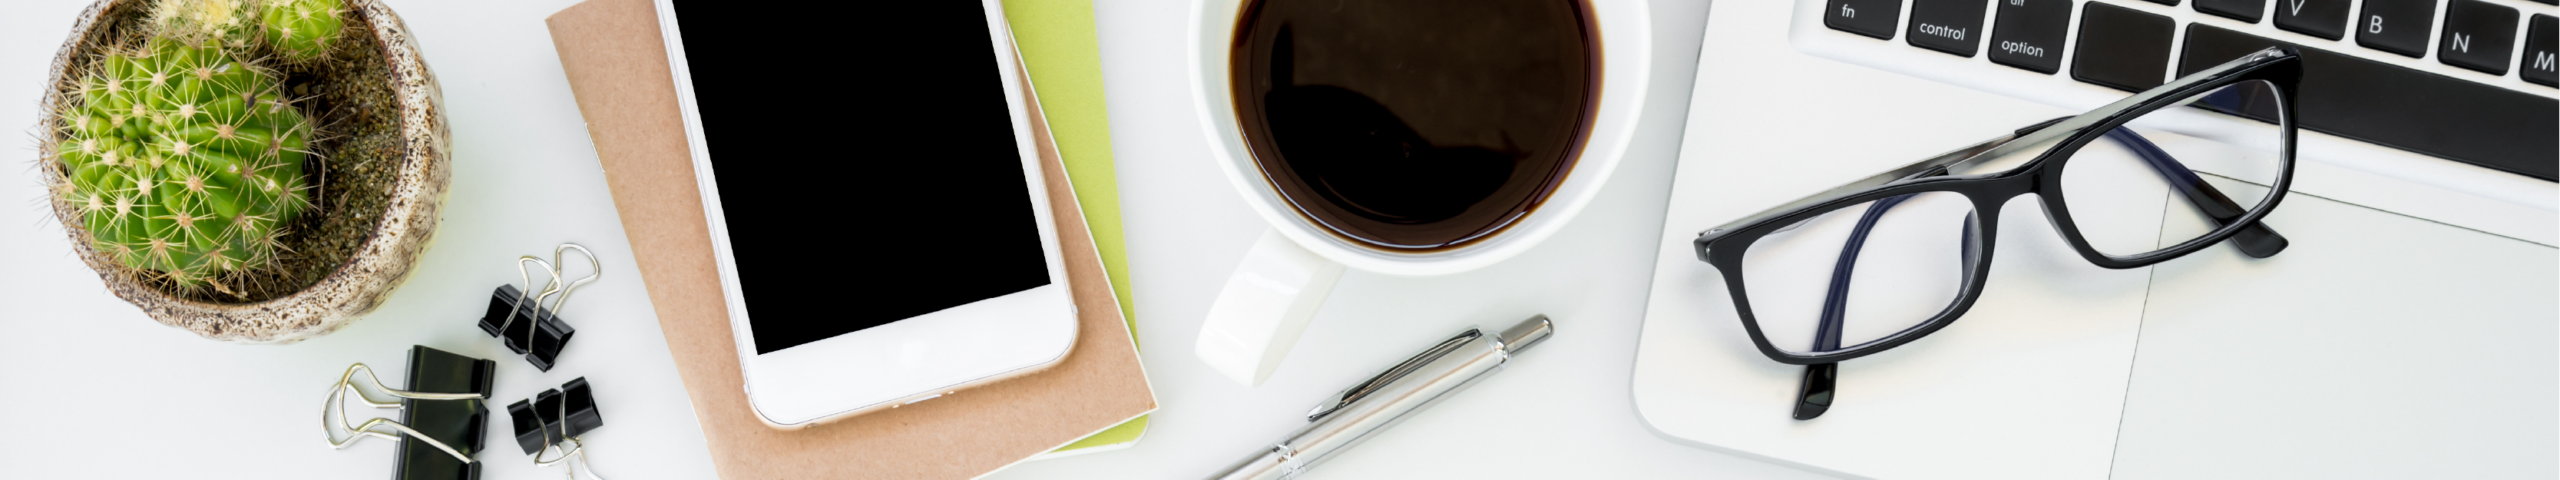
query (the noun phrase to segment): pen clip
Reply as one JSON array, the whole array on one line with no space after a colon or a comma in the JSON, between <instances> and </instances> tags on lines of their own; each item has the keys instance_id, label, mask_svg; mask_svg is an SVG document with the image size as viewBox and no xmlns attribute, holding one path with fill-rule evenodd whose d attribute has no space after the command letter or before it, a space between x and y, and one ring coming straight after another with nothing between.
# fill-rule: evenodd
<instances>
[{"instance_id":1,"label":"pen clip","mask_svg":"<svg viewBox=\"0 0 2560 480\"><path fill-rule=\"evenodd\" d=\"M1404 376L1456 350L1462 345L1483 335L1480 328L1470 328L1421 352L1383 371L1372 377L1345 389L1322 402L1308 413L1307 418L1309 422L1317 421L1383 389Z\"/></svg>"}]
</instances>

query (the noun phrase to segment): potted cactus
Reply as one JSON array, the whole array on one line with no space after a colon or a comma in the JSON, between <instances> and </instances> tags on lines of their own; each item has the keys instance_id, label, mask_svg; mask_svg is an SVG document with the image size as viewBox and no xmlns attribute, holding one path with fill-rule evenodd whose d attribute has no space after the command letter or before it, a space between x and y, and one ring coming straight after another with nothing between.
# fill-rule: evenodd
<instances>
[{"instance_id":1,"label":"potted cactus","mask_svg":"<svg viewBox=\"0 0 2560 480\"><path fill-rule=\"evenodd\" d=\"M404 279L431 239L451 170L439 91L398 18L374 0L100 0L82 15L55 61L43 110L40 166L54 212L78 253L114 293L156 320L210 338L247 343L283 343L327 333L374 308Z\"/></svg>"}]
</instances>

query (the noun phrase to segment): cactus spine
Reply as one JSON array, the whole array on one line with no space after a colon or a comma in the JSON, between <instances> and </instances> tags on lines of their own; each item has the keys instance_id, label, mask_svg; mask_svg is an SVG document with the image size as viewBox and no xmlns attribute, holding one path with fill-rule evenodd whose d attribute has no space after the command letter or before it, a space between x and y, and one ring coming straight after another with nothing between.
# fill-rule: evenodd
<instances>
[{"instance_id":1,"label":"cactus spine","mask_svg":"<svg viewBox=\"0 0 2560 480\"><path fill-rule=\"evenodd\" d=\"M273 260L282 227L310 203L302 169L312 128L302 113L287 103L276 78L248 66L216 46L154 38L138 50L110 52L93 65L83 81L78 103L61 111L67 133L57 149L71 181L60 193L75 207L94 247L136 269L155 271L189 289L223 272L263 267Z\"/></svg>"}]
</instances>

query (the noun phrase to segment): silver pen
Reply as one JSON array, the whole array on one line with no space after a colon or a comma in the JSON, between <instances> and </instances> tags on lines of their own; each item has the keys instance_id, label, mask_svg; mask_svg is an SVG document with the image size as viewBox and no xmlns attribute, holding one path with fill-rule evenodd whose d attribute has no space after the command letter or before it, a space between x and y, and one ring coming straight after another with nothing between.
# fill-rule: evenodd
<instances>
[{"instance_id":1,"label":"silver pen","mask_svg":"<svg viewBox=\"0 0 2560 480\"><path fill-rule=\"evenodd\" d=\"M1552 336L1553 326L1545 315L1536 315L1495 335L1473 327L1326 399L1307 414L1309 424L1267 449L1209 478L1223 480L1292 478L1328 458L1501 370L1510 357Z\"/></svg>"}]
</instances>

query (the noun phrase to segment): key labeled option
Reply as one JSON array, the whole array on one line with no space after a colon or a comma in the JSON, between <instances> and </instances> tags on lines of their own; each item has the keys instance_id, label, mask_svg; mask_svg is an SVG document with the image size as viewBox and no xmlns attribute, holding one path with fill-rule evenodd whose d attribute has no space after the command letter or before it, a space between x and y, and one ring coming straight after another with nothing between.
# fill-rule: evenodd
<instances>
[{"instance_id":1,"label":"key labeled option","mask_svg":"<svg viewBox=\"0 0 2560 480\"><path fill-rule=\"evenodd\" d=\"M2343 39L2350 10L2350 0L2277 0L2274 23L2278 27L2285 30L2330 40Z\"/></svg>"},{"instance_id":2,"label":"key labeled option","mask_svg":"<svg viewBox=\"0 0 2560 480\"><path fill-rule=\"evenodd\" d=\"M1825 11L1825 26L1834 29L1880 39L1891 39L1900 13L1901 0L1830 0Z\"/></svg>"},{"instance_id":3,"label":"key labeled option","mask_svg":"<svg viewBox=\"0 0 2560 480\"><path fill-rule=\"evenodd\" d=\"M2523 53L2519 60L2519 76L2526 81L2546 86L2560 87L2560 17L2537 14L2531 18Z\"/></svg>"},{"instance_id":4,"label":"key labeled option","mask_svg":"<svg viewBox=\"0 0 2560 480\"><path fill-rule=\"evenodd\" d=\"M2165 83L2171 44L2175 31L2174 21L2168 17L2104 3L2092 2L2086 6L2081 19L2072 76L2075 80L2131 92L2139 92Z\"/></svg>"},{"instance_id":5,"label":"key labeled option","mask_svg":"<svg viewBox=\"0 0 2560 480\"><path fill-rule=\"evenodd\" d=\"M2045 74L2052 74L2058 71L2061 64L2073 5L2070 0L1997 0L1997 10L1989 59L1995 63Z\"/></svg>"},{"instance_id":6,"label":"key labeled option","mask_svg":"<svg viewBox=\"0 0 2560 480\"><path fill-rule=\"evenodd\" d=\"M2446 12L2443 33L2438 49L2439 60L2444 63L2495 75L2505 75L2512 51L2518 12L2513 8L2491 4L2478 0L2451 0Z\"/></svg>"},{"instance_id":7,"label":"key labeled option","mask_svg":"<svg viewBox=\"0 0 2560 480\"><path fill-rule=\"evenodd\" d=\"M2434 18L2436 0L2365 0L2362 12L2351 26L2357 32L2356 41L2361 46L2417 58L2425 54Z\"/></svg>"},{"instance_id":8,"label":"key labeled option","mask_svg":"<svg viewBox=\"0 0 2560 480\"><path fill-rule=\"evenodd\" d=\"M1980 34L1982 20L1986 7L1986 0L1914 0L1906 40L1911 45L1969 58L1977 54L1981 43Z\"/></svg>"}]
</instances>

